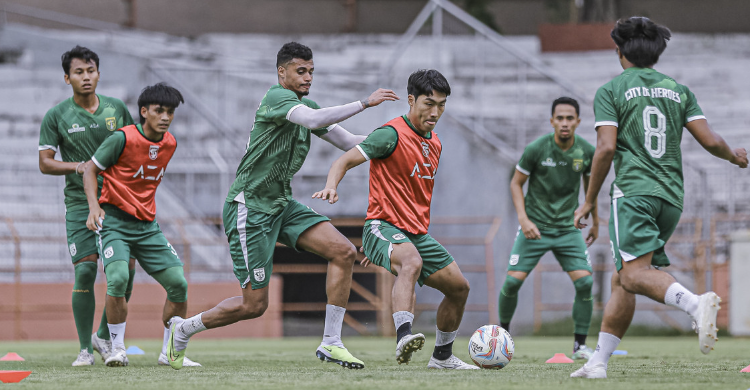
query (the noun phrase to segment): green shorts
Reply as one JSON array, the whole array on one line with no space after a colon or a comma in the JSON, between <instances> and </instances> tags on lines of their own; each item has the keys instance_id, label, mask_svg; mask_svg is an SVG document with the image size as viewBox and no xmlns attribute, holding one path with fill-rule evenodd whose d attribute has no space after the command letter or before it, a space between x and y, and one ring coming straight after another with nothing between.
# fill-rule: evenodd
<instances>
[{"instance_id":1,"label":"green shorts","mask_svg":"<svg viewBox=\"0 0 750 390\"><path fill-rule=\"evenodd\" d=\"M98 236L99 255L105 268L110 263L116 261L127 261L131 258L136 258L143 269L150 274L169 268L183 265L175 250L165 237L156 221L151 222L139 220L121 210L109 205L102 205L106 214L102 224L102 228L97 232Z\"/></svg>"},{"instance_id":2,"label":"green shorts","mask_svg":"<svg viewBox=\"0 0 750 390\"><path fill-rule=\"evenodd\" d=\"M244 204L236 202L225 202L223 213L224 226L230 249L230 254L234 264L234 273L244 289L249 283L252 289L265 288L269 283L272 272L272 263L276 242L281 243L298 251L296 244L300 235L309 228L319 223L331 220L317 213L312 209L294 200L290 201L280 214L273 215L248 209Z\"/></svg>"},{"instance_id":3,"label":"green shorts","mask_svg":"<svg viewBox=\"0 0 750 390\"><path fill-rule=\"evenodd\" d=\"M565 272L580 270L592 271L591 264L586 245L581 232L577 229L561 231L549 230L540 230L541 238L537 240L528 240L519 227L509 260L508 271L518 271L528 273L532 271L546 252L551 251Z\"/></svg>"},{"instance_id":4,"label":"green shorts","mask_svg":"<svg viewBox=\"0 0 750 390\"><path fill-rule=\"evenodd\" d=\"M73 263L75 263L87 256L98 253L97 244L97 237L95 232L88 229L86 224L89 213L88 209L76 211L66 212L65 217L68 249Z\"/></svg>"},{"instance_id":5,"label":"green shorts","mask_svg":"<svg viewBox=\"0 0 750 390\"><path fill-rule=\"evenodd\" d=\"M443 246L428 234L416 235L401 230L386 221L378 220L366 220L363 231L363 243L364 253L371 262L386 269L395 275L394 271L391 267L391 253L393 249L393 244L412 243L420 254L423 263L421 272L417 282L423 287L425 281L429 276L452 263L454 259Z\"/></svg>"},{"instance_id":6,"label":"green shorts","mask_svg":"<svg viewBox=\"0 0 750 390\"><path fill-rule=\"evenodd\" d=\"M670 266L670 262L664 250L664 246L673 233L679 221L682 210L660 198L649 196L634 196L632 197L622 197L613 199L610 214L609 230L612 253L618 273L622 268L622 261L630 261L654 251L651 264L660 267Z\"/></svg>"}]
</instances>

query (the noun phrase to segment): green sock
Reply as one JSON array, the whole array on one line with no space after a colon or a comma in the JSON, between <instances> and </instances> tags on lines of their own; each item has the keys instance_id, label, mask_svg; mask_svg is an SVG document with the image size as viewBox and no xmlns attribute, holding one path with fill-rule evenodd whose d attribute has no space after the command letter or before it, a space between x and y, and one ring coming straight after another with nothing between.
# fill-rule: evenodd
<instances>
[{"instance_id":1,"label":"green sock","mask_svg":"<svg viewBox=\"0 0 750 390\"><path fill-rule=\"evenodd\" d=\"M516 308L518 301L517 293L524 282L508 274L499 295L499 318L501 323L510 323Z\"/></svg>"},{"instance_id":2,"label":"green sock","mask_svg":"<svg viewBox=\"0 0 750 390\"><path fill-rule=\"evenodd\" d=\"M105 340L109 340L110 336L109 329L107 323L106 310L104 310L101 320L99 330L98 328L97 335L98 337ZM126 301L130 301L129 300L132 294L134 278L135 274L135 269L129 269L129 278L127 287L125 295Z\"/></svg>"},{"instance_id":3,"label":"green sock","mask_svg":"<svg viewBox=\"0 0 750 390\"><path fill-rule=\"evenodd\" d=\"M97 274L97 264L90 261L84 261L74 266L75 280L72 295L72 308L81 350L87 349L89 353L93 353L91 342L91 337L95 307L95 302L94 285Z\"/></svg>"},{"instance_id":4,"label":"green sock","mask_svg":"<svg viewBox=\"0 0 750 390\"><path fill-rule=\"evenodd\" d=\"M593 279L591 275L586 276L573 281L576 292L572 313L575 326L574 334L587 335L588 333L592 317L593 305L592 289L593 283Z\"/></svg>"}]
</instances>

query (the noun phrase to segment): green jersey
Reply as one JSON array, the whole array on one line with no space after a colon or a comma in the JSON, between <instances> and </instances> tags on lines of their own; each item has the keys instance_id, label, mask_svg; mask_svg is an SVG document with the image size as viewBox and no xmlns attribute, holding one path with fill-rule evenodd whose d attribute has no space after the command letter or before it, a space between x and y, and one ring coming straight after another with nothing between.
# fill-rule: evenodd
<instances>
[{"instance_id":1,"label":"green jersey","mask_svg":"<svg viewBox=\"0 0 750 390\"><path fill-rule=\"evenodd\" d=\"M684 194L681 152L680 146L683 126L692 120L706 119L693 93L685 86L679 84L673 79L650 68L634 68L629 68L597 91L594 104L596 126L610 125L618 128L616 151L614 161L616 177L610 193L613 198L642 195L659 197L682 210Z\"/></svg>"},{"instance_id":2,"label":"green jersey","mask_svg":"<svg viewBox=\"0 0 750 390\"><path fill-rule=\"evenodd\" d=\"M515 169L529 177L529 183L525 201L525 210L530 220L535 223L540 230L567 230L574 229L574 213L577 208L582 175L590 175L592 160L595 148L580 136L575 135L574 144L568 150L564 151L555 143L554 132L540 137L526 147Z\"/></svg>"},{"instance_id":3,"label":"green jersey","mask_svg":"<svg viewBox=\"0 0 750 390\"><path fill-rule=\"evenodd\" d=\"M288 120L289 115L296 106L304 105L314 109L320 108L315 102L306 98L299 99L295 93L277 84L269 89L259 105L244 155L236 172L236 178L229 191L226 202L236 201L244 203L248 209L274 215L280 213L292 198L291 179L301 168L309 151L311 139L311 133L320 136L327 133L327 128L311 130Z\"/></svg>"},{"instance_id":4,"label":"green jersey","mask_svg":"<svg viewBox=\"0 0 750 390\"><path fill-rule=\"evenodd\" d=\"M48 150L59 151L64 162L81 162L89 160L103 141L112 134L114 130L133 124L133 120L126 106L121 100L101 95L97 95L99 99L99 106L95 113L90 113L75 103L72 97L60 103L48 111L42 120L39 142L39 150ZM65 176L66 184L64 191L66 211L89 210L83 187L82 177L74 173ZM103 179L99 177L99 190Z\"/></svg>"}]
</instances>

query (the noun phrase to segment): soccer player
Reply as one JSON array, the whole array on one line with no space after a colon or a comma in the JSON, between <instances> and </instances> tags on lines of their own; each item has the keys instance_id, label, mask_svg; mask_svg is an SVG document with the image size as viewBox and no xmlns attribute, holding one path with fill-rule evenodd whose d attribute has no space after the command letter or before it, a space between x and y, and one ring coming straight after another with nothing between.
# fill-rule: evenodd
<instances>
[{"instance_id":1,"label":"soccer player","mask_svg":"<svg viewBox=\"0 0 750 390\"><path fill-rule=\"evenodd\" d=\"M109 357L110 349L106 313L102 317L98 333L92 335L95 306L94 285L97 274L97 260L96 235L85 227L88 210L81 177L85 161L89 160L101 143L118 128L134 124L133 120L124 103L118 99L96 94L96 88L100 77L99 58L96 53L84 47L77 46L61 55L65 82L72 87L73 96L49 110L42 121L39 143L39 165L41 173L49 175L65 175L65 216L68 247L74 267L75 279L72 295L72 308L81 351L72 366L94 365L93 350L97 350L105 361ZM126 297L130 296L135 271L133 261L130 268ZM63 161L54 159L58 149Z\"/></svg>"},{"instance_id":2,"label":"soccer player","mask_svg":"<svg viewBox=\"0 0 750 390\"><path fill-rule=\"evenodd\" d=\"M369 204L363 234L363 248L368 260L364 262L365 266L370 262L385 268L397 276L392 292L393 317L397 333L396 359L398 363L409 363L413 353L422 348L426 338L421 333L411 334L415 301L415 283L432 287L443 293L445 297L438 308L436 346L427 367L438 369L479 369L465 363L452 354L452 348L469 293L469 285L453 258L444 247L428 234L432 193L442 147L441 141L433 130L444 110L447 98L451 92L449 84L442 74L435 70L420 70L411 74L408 80L408 101L410 108L407 114L396 118L374 131L362 142L334 162L329 172L325 189L316 193L311 197L327 200L332 204L338 200L337 187L347 171L369 160L370 164Z\"/></svg>"},{"instance_id":3,"label":"soccer player","mask_svg":"<svg viewBox=\"0 0 750 390\"><path fill-rule=\"evenodd\" d=\"M144 88L138 99L140 124L122 127L103 142L86 165L83 178L84 188L90 211L85 225L98 234L98 245L107 281L107 294L105 306L112 345L112 354L104 363L111 367L128 365L124 342L127 308L128 259L135 257L143 269L165 288L167 296L163 312L163 322L166 328L170 318L176 315L185 315L187 308L187 284L183 272L183 265L176 252L164 236L155 220L155 192L175 151L177 144L174 136L168 132L176 108L184 101L179 91L162 83ZM100 173L103 178L101 197L97 193L97 177Z\"/></svg>"},{"instance_id":4,"label":"soccer player","mask_svg":"<svg viewBox=\"0 0 750 390\"><path fill-rule=\"evenodd\" d=\"M235 272L243 295L226 299L213 308L187 319L176 318L172 321L168 360L174 369L180 369L189 338L198 332L258 317L264 313L268 305L268 287L272 270L272 262L276 241L292 248L317 254L329 261L326 285L327 303L324 336L315 356L324 361L336 363L347 368L360 369L365 365L345 348L341 340L341 330L351 287L352 271L356 255L355 247L323 216L293 199L291 192L291 179L302 165L309 151L311 133L343 150L349 150L366 137L351 134L336 123L384 101L399 99L393 91L379 89L363 100L321 109L314 101L307 99L313 79L314 65L312 51L302 44L291 42L284 45L277 54L277 74L279 83L268 90L257 110L245 153L225 202L223 219Z\"/></svg>"},{"instance_id":5,"label":"soccer player","mask_svg":"<svg viewBox=\"0 0 750 390\"><path fill-rule=\"evenodd\" d=\"M693 93L686 87L653 69L671 36L670 30L642 16L619 20L611 33L624 72L600 88L596 94L594 105L597 134L597 145L592 165L590 182L585 201L575 212L575 225L580 228L586 225L580 222L595 206L598 194L614 159L616 177L611 190L612 203L610 217L609 234L617 271L612 278L612 294L606 305L596 351L583 367L573 373L570 377L605 378L609 358L630 325L635 311L636 294L646 296L658 302L680 309L692 317L702 353L710 353L717 339L716 320L720 299L713 291L697 296L659 268L670 265L664 247L679 221L683 205L684 190L680 147L683 127L710 153L742 168L748 165L746 150L741 148L731 150L723 138L711 129Z\"/></svg>"},{"instance_id":6,"label":"soccer player","mask_svg":"<svg viewBox=\"0 0 750 390\"><path fill-rule=\"evenodd\" d=\"M590 170L594 147L574 132L580 123L578 101L568 97L560 97L553 102L550 122L555 132L540 137L525 148L510 184L512 198L517 212L520 226L511 253L507 275L499 296L499 315L501 326L508 331L518 300L517 294L523 282L546 252L552 251L565 272L569 274L576 291L572 313L575 326L573 354L573 359L588 359L593 351L585 345L593 311L591 266L587 249L598 237L598 219L596 208L592 209L593 221L585 242L581 233L573 224L573 214L578 205L580 184L583 178L584 191L588 188ZM529 186L525 199L522 187L528 179Z\"/></svg>"}]
</instances>

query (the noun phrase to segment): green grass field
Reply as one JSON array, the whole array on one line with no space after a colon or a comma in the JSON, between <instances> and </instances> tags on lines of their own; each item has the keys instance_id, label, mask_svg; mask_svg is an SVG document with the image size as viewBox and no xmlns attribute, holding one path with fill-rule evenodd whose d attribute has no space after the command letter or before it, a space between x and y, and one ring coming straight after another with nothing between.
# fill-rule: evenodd
<instances>
[{"instance_id":1,"label":"green grass field","mask_svg":"<svg viewBox=\"0 0 750 390\"><path fill-rule=\"evenodd\" d=\"M520 337L515 340L516 349L513 361L503 370L454 371L450 372L429 370L426 366L434 340L430 336L424 350L417 353L410 365L398 366L394 357L395 341L391 338L346 337L347 347L367 364L364 370L347 370L333 364L321 362L314 357L314 351L320 340L316 338L287 338L279 340L255 340L247 339L215 340L197 339L191 342L187 355L203 364L202 368L185 368L179 371L156 365L160 344L160 340L129 340L126 345L138 345L147 354L130 356L130 366L122 368L108 368L98 358L94 367L76 368L69 366L76 356L76 342L0 342L0 356L12 351L25 358L26 362L0 362L0 370L32 370L31 376L16 384L0 384L0 389L27 388L81 389L94 388L109 390L124 388L181 390L186 389L290 389L294 388L337 389L466 389L471 388L512 389L680 389L750 389L750 373L740 373L741 369L750 364L750 339L722 338L710 356L704 356L698 351L697 337L627 337L619 347L629 352L628 356L614 356L610 363L609 380L574 380L567 376L582 364L544 364L545 360L557 352L570 353L572 339L557 337ZM468 359L467 338L458 338L454 352L463 359Z\"/></svg>"}]
</instances>

